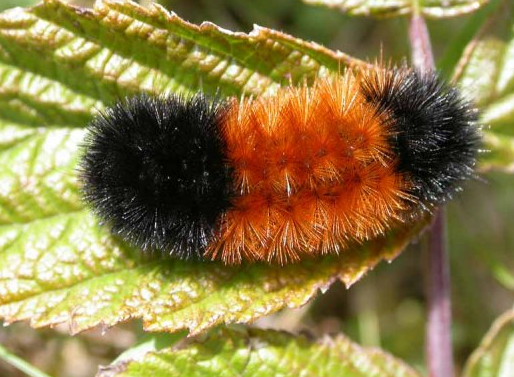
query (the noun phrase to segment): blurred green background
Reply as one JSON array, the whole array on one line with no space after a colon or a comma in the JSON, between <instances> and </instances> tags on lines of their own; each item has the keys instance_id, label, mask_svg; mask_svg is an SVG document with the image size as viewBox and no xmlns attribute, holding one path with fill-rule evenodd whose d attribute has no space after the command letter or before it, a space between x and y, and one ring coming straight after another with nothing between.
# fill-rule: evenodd
<instances>
[{"instance_id":1,"label":"blurred green background","mask_svg":"<svg viewBox=\"0 0 514 377\"><path fill-rule=\"evenodd\" d=\"M514 232L509 231L514 214L512 195L514 176L500 173L489 173L468 184L465 191L450 204L448 210L448 227L452 277L454 349L458 366L468 357L496 316L514 304ZM424 279L425 264L424 237L391 264L383 263L362 280L348 290L338 282L327 292L302 309L285 311L257 322L259 326L285 329L295 332L303 331L316 335L342 332L363 345L379 346L422 370L424 362L424 329L426 317ZM380 20L347 17L333 10L305 5L299 0L167 0L160 3L192 23L210 21L230 30L249 32L255 24L284 31L297 37L314 41L362 59L374 60L382 54L385 61L400 62L410 54L407 33L407 18ZM94 376L99 364L108 364L121 352L135 343L143 335L140 322L134 322L110 328L104 335L99 328L70 338L66 326L35 331L23 322L0 330L0 343L53 376L79 377ZM436 59L445 62L445 73L455 62L453 45L474 16L428 22ZM0 10L16 6L28 6L36 2L28 0L0 0ZM23 376L23 374L0 361L0 376ZM92 6L93 1L70 1L83 6ZM149 1L141 0L142 5L148 5Z\"/></svg>"}]
</instances>

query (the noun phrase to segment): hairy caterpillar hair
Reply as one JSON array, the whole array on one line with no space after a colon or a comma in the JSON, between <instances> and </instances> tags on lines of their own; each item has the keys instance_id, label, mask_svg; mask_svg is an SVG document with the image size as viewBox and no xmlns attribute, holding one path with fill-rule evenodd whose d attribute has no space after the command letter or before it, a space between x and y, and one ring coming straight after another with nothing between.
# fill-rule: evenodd
<instances>
[{"instance_id":1,"label":"hairy caterpillar hair","mask_svg":"<svg viewBox=\"0 0 514 377\"><path fill-rule=\"evenodd\" d=\"M298 261L303 257L342 252L351 244L379 236L398 223L411 219L451 198L465 180L472 177L480 139L476 110L462 98L457 89L445 83L434 73L422 74L407 68L388 69L377 67L363 71L346 71L337 77L317 79L312 86L285 87L273 95L256 98L230 99L212 104L200 94L187 99L176 95L152 97L137 95L106 110L91 122L80 167L85 199L112 230L143 250L159 250L177 258L221 259L226 264L257 261L283 264Z\"/></svg>"}]
</instances>

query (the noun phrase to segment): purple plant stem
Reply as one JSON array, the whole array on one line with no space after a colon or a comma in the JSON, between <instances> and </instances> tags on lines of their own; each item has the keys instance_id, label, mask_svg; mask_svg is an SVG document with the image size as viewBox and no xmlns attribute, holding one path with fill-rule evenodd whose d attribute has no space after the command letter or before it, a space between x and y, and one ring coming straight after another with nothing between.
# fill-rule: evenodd
<instances>
[{"instance_id":1,"label":"purple plant stem","mask_svg":"<svg viewBox=\"0 0 514 377\"><path fill-rule=\"evenodd\" d=\"M435 66L430 39L425 21L421 15L415 13L411 18L410 25L409 34L412 52L412 65L422 72L432 71Z\"/></svg>"},{"instance_id":2,"label":"purple plant stem","mask_svg":"<svg viewBox=\"0 0 514 377\"><path fill-rule=\"evenodd\" d=\"M445 212L444 208L440 208L435 215L429 234L427 291L428 295L428 316L426 342L427 362L430 377L454 377L454 372L451 333L451 300L450 277L446 240L446 229Z\"/></svg>"},{"instance_id":3,"label":"purple plant stem","mask_svg":"<svg viewBox=\"0 0 514 377\"><path fill-rule=\"evenodd\" d=\"M428 302L428 312L426 342L426 351L427 365L430 377L454 377L454 371L451 334L451 294L449 266L447 252L445 211L443 207L436 211L430 228L428 248L427 298ZM423 72L434 71L434 62L430 40L426 24L419 12L414 12L410 22L409 34L412 50L412 60L414 67Z\"/></svg>"}]
</instances>

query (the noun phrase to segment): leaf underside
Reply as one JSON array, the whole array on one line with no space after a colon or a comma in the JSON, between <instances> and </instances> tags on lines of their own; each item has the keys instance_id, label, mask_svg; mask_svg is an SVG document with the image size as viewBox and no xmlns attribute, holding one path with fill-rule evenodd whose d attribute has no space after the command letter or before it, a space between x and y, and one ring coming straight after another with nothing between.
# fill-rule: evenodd
<instances>
[{"instance_id":1,"label":"leaf underside","mask_svg":"<svg viewBox=\"0 0 514 377\"><path fill-rule=\"evenodd\" d=\"M475 11L488 2L490 0L302 0L306 3L314 5L321 5L337 9L342 12L350 15L361 16L384 17L392 17L411 14L415 12L417 7L419 7L419 13L424 17L437 19L453 17L463 15Z\"/></svg>"},{"instance_id":2,"label":"leaf underside","mask_svg":"<svg viewBox=\"0 0 514 377\"><path fill-rule=\"evenodd\" d=\"M343 336L332 338L327 337L317 342L311 341L304 337L297 337L281 332L251 329L247 330L217 329L201 340L196 339L180 342L174 346L151 352L138 355L133 353L131 357L102 368L96 377L131 377L151 375L157 377L191 376L260 377L280 376L285 377L310 376L322 377L339 376L366 377L421 377L421 375L399 360L386 353L376 349L362 348Z\"/></svg>"}]
</instances>

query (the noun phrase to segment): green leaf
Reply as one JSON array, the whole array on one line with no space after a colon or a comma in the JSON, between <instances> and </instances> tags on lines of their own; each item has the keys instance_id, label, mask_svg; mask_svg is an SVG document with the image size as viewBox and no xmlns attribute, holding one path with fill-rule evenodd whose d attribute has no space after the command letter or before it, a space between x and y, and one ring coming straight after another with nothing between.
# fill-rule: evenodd
<instances>
[{"instance_id":1,"label":"green leaf","mask_svg":"<svg viewBox=\"0 0 514 377\"><path fill-rule=\"evenodd\" d=\"M3 362L7 363L23 372L25 374L30 377L51 377L44 373L33 366L23 359L17 356L10 352L0 344L0 358Z\"/></svg>"},{"instance_id":2,"label":"green leaf","mask_svg":"<svg viewBox=\"0 0 514 377\"><path fill-rule=\"evenodd\" d=\"M18 6L19 7L25 7L33 5L37 3L39 1L35 0L3 0L0 4L0 11Z\"/></svg>"},{"instance_id":3,"label":"green leaf","mask_svg":"<svg viewBox=\"0 0 514 377\"><path fill-rule=\"evenodd\" d=\"M480 345L473 353L470 357L465 366L463 376L466 377L511 377L514 370L514 311L511 310L505 313L496 320L482 341Z\"/></svg>"},{"instance_id":4,"label":"green leaf","mask_svg":"<svg viewBox=\"0 0 514 377\"><path fill-rule=\"evenodd\" d=\"M478 9L491 0L302 0L306 3L316 5L321 5L337 9L342 12L358 16L389 17L393 17L403 15L409 15L419 8L419 13L428 18L445 18L458 16L472 12Z\"/></svg>"},{"instance_id":5,"label":"green leaf","mask_svg":"<svg viewBox=\"0 0 514 377\"><path fill-rule=\"evenodd\" d=\"M491 17L491 14L497 11L499 6L504 0L488 0L490 1L468 19L460 32L456 35L452 35L450 41L447 45L444 53L437 63L437 68L445 78L451 76L455 67L462 56L465 49L477 34L481 30Z\"/></svg>"},{"instance_id":6,"label":"green leaf","mask_svg":"<svg viewBox=\"0 0 514 377\"><path fill-rule=\"evenodd\" d=\"M481 111L481 121L486 126L484 130L484 145L489 151L482 156L480 166L482 170L497 169L508 171L514 171L514 71L512 67L514 63L514 6L512 2L503 1L487 24L469 44L456 68L454 76L465 93L476 102Z\"/></svg>"},{"instance_id":7,"label":"green leaf","mask_svg":"<svg viewBox=\"0 0 514 377\"><path fill-rule=\"evenodd\" d=\"M143 353L113 364L107 367L102 367L97 377L130 377L151 375L158 377L189 376L222 376L229 377L243 376L247 377L270 376L292 377L303 376L323 377L336 376L369 377L421 377L420 374L399 360L377 349L363 348L341 335L334 338L326 338L316 342L303 337L297 337L281 332L254 329L242 330L217 329L203 339L188 339L171 348L166 348L155 352Z\"/></svg>"},{"instance_id":8,"label":"green leaf","mask_svg":"<svg viewBox=\"0 0 514 377\"><path fill-rule=\"evenodd\" d=\"M248 322L286 307L300 307L339 278L349 286L383 259L392 260L425 224L425 219L407 229L399 229L382 238L350 250L339 257L328 257L283 267L258 264L234 268L215 263L192 263L151 259L130 248L103 228L81 201L75 169L85 126L95 112L123 96L136 92L193 92L200 89L213 95L218 90L222 95L259 94L276 90L280 85L312 79L350 64L361 64L347 56L275 31L258 27L250 34L228 32L212 24L192 25L156 6L148 10L130 2L100 1L93 10L76 8L56 0L49 0L31 9L13 9L0 15L0 313L7 322L29 319L36 328L68 321L71 333L75 333L97 325L108 326L134 318L142 318L146 329L176 331L183 329L196 333L220 323Z\"/></svg>"},{"instance_id":9,"label":"green leaf","mask_svg":"<svg viewBox=\"0 0 514 377\"><path fill-rule=\"evenodd\" d=\"M173 334L163 332L158 333L148 333L144 334L138 343L130 348L127 349L118 356L111 364L124 364L138 358L148 353L160 351L171 347L188 335L183 332L177 332Z\"/></svg>"}]
</instances>

